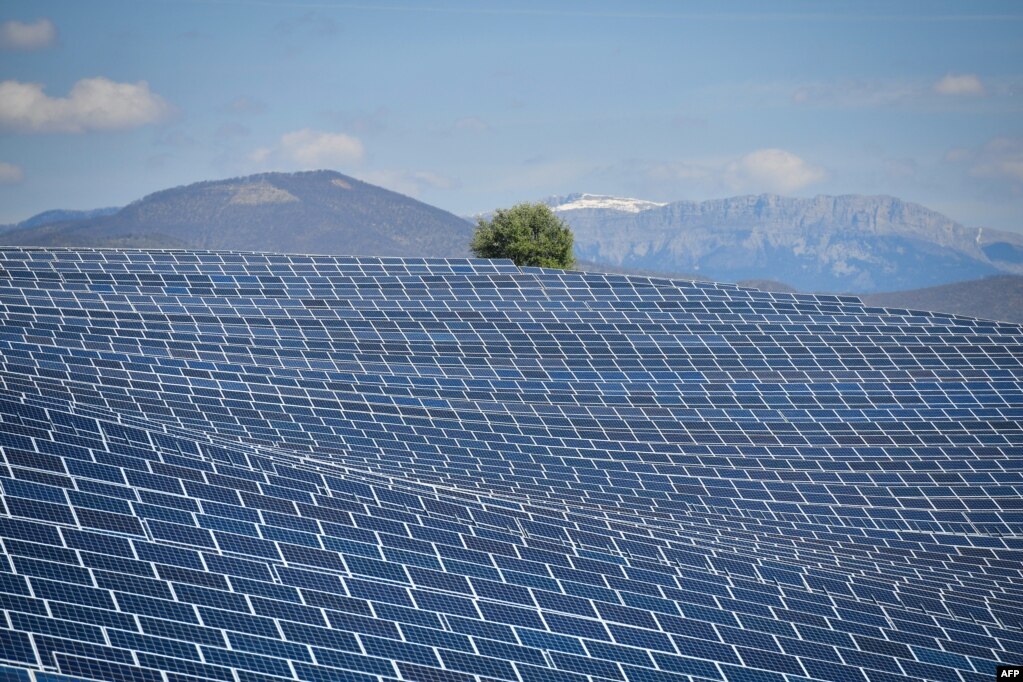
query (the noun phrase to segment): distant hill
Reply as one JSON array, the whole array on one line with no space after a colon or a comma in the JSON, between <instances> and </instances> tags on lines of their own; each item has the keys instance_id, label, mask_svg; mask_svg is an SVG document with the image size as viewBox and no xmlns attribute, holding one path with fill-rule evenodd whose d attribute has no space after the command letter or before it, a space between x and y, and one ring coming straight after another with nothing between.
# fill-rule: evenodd
<instances>
[{"instance_id":1,"label":"distant hill","mask_svg":"<svg viewBox=\"0 0 1023 682\"><path fill-rule=\"evenodd\" d=\"M999 275L980 279L921 289L858 295L870 306L942 312L984 319L1023 323L1023 276L1011 275ZM586 271L668 278L692 281L707 281L706 277L685 273L667 273L594 263L589 261L577 261L577 269ZM742 287L777 293L799 293L797 289L785 283L767 279L753 279L734 282Z\"/></svg>"},{"instance_id":2,"label":"distant hill","mask_svg":"<svg viewBox=\"0 0 1023 682\"><path fill-rule=\"evenodd\" d=\"M31 228L54 223L70 223L113 214L120 210L119 206L87 210L74 210L60 209L44 211L18 223L12 224L0 225L0 233L14 230Z\"/></svg>"},{"instance_id":3,"label":"distant hill","mask_svg":"<svg viewBox=\"0 0 1023 682\"><path fill-rule=\"evenodd\" d=\"M921 288L1004 273L1023 274L1023 235L980 228L968 228L922 206L886 196L820 196L810 199L789 198L772 195L746 196L700 202L681 201L668 204L595 195L576 194L544 200L574 229L578 258L598 264L664 273L689 272L718 281L768 280L783 282L799 290L862 293Z\"/></svg>"},{"instance_id":4,"label":"distant hill","mask_svg":"<svg viewBox=\"0 0 1023 682\"><path fill-rule=\"evenodd\" d=\"M292 173L272 173L188 185L151 194L109 215L26 226L0 234L0 244L52 246L177 247L306 253L399 256L466 257L473 226L457 216L408 197L332 171Z\"/></svg>"},{"instance_id":5,"label":"distant hill","mask_svg":"<svg viewBox=\"0 0 1023 682\"><path fill-rule=\"evenodd\" d=\"M871 305L939 311L990 319L1023 322L1023 235L964 227L933 211L889 197L826 197L791 199L767 195L694 203L661 204L642 200L577 194L546 200L575 229L579 269L695 280L713 279L776 292L806 291L859 293ZM356 255L466 257L474 225L467 220L400 194L330 171L275 173L198 183L154 193L123 208L47 211L15 225L0 226L0 244L153 248L200 248Z\"/></svg>"},{"instance_id":6,"label":"distant hill","mask_svg":"<svg viewBox=\"0 0 1023 682\"><path fill-rule=\"evenodd\" d=\"M1023 276L1013 275L1002 275L976 280L916 290L865 295L860 296L864 303L874 306L944 312L978 318L1023 323Z\"/></svg>"},{"instance_id":7,"label":"distant hill","mask_svg":"<svg viewBox=\"0 0 1023 682\"><path fill-rule=\"evenodd\" d=\"M635 275L650 277L702 282L711 281L705 276L688 273L669 273L596 263L591 261L577 260L575 269L588 272L595 272L616 274ZM741 280L734 283L742 287L777 293L799 293L797 289L782 282L766 279L753 279L751 280Z\"/></svg>"}]
</instances>

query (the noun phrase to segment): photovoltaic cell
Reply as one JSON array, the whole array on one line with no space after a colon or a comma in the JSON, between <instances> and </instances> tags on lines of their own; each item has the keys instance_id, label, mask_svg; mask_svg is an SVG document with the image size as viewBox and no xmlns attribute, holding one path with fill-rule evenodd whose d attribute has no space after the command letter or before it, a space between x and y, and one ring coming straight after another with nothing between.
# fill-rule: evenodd
<instances>
[{"instance_id":1,"label":"photovoltaic cell","mask_svg":"<svg viewBox=\"0 0 1023 682\"><path fill-rule=\"evenodd\" d=\"M221 680L251 682L276 680L634 682L677 680L891 682L901 679L974 682L1023 657L1023 327L936 313L867 307L856 297L770 293L721 284L516 267L507 261L309 256L204 251L1 248L0 256L0 679L20 682Z\"/></svg>"}]
</instances>

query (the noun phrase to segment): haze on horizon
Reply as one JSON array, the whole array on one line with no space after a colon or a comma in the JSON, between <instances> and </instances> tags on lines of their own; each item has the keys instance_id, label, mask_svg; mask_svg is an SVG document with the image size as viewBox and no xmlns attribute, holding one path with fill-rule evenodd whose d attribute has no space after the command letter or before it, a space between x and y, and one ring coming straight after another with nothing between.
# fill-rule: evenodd
<instances>
[{"instance_id":1,"label":"haze on horizon","mask_svg":"<svg viewBox=\"0 0 1023 682\"><path fill-rule=\"evenodd\" d=\"M766 192L798 196L821 194L889 194L933 208L966 225L1023 231L1023 7L1014 2L729 3L695 2L475 2L447 0L403 4L301 0L12 0L0 10L0 224L48 209L120 205L163 187L264 171L330 168L464 215L545 196L579 191L666 201Z\"/></svg>"}]
</instances>

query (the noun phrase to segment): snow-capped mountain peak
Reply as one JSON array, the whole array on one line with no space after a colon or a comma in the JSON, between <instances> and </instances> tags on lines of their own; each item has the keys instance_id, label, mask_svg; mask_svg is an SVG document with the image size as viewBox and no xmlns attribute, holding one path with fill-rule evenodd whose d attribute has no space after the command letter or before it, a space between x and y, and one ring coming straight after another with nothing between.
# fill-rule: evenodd
<instances>
[{"instance_id":1,"label":"snow-capped mountain peak","mask_svg":"<svg viewBox=\"0 0 1023 682\"><path fill-rule=\"evenodd\" d=\"M607 209L631 213L637 213L666 205L667 204L638 199L588 194L575 194L564 197L552 205L552 209L556 211L565 211L585 209Z\"/></svg>"}]
</instances>

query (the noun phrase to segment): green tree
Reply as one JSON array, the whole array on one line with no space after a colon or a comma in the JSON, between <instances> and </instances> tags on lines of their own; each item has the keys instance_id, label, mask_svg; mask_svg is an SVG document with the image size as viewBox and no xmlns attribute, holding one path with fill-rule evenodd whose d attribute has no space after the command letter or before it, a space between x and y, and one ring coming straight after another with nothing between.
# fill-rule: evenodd
<instances>
[{"instance_id":1,"label":"green tree","mask_svg":"<svg viewBox=\"0 0 1023 682\"><path fill-rule=\"evenodd\" d=\"M475 256L482 258L510 258L516 265L552 268L571 268L575 262L573 252L573 235L569 227L544 204L521 203L509 209L499 209L489 221L479 218L470 247Z\"/></svg>"}]
</instances>

